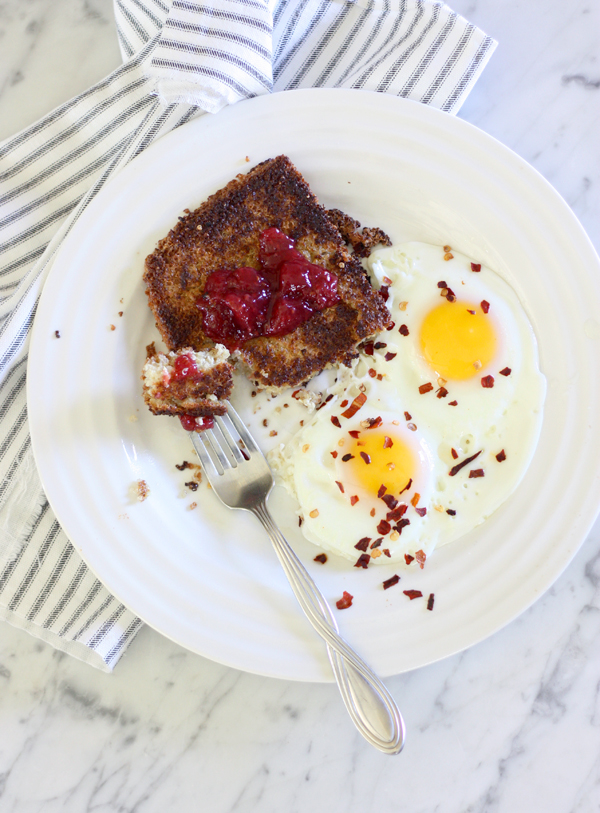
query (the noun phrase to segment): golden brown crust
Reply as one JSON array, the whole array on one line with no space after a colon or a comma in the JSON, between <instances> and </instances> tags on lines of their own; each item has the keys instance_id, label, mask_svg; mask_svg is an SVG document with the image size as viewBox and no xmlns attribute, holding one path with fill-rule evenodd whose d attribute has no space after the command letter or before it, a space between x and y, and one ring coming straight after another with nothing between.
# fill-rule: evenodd
<instances>
[{"instance_id":1,"label":"golden brown crust","mask_svg":"<svg viewBox=\"0 0 600 813\"><path fill-rule=\"evenodd\" d=\"M202 331L202 317L196 303L203 291L208 273L219 268L258 267L259 234L273 225L295 240L297 248L311 261L337 274L341 303L318 314L286 336L253 339L239 353L250 371L248 375L264 386L294 386L309 379L329 364L348 363L360 341L382 329L390 320L384 300L371 288L359 262L350 254L339 232L288 158L280 156L259 164L246 174L238 176L194 211L182 218L146 260L145 280L149 303L164 341L171 350L188 345L198 350L211 344Z\"/></svg>"},{"instance_id":2,"label":"golden brown crust","mask_svg":"<svg viewBox=\"0 0 600 813\"><path fill-rule=\"evenodd\" d=\"M381 244L387 246L391 246L391 241L387 234L378 228L361 228L360 222L352 218L338 209L329 209L327 214L338 229L343 238L352 246L354 255L362 258L370 255L372 248L376 245Z\"/></svg>"}]
</instances>

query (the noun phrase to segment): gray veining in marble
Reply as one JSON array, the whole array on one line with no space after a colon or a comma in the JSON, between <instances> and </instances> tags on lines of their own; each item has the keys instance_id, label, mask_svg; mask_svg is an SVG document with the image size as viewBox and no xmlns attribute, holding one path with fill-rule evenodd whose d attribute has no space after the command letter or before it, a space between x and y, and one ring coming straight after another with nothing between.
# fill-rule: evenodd
<instances>
[{"instance_id":1,"label":"gray veining in marble","mask_svg":"<svg viewBox=\"0 0 600 813\"><path fill-rule=\"evenodd\" d=\"M464 653L387 681L405 715L409 736L404 754L391 759L369 749L350 725L333 685L298 684L240 673L195 655L145 628L112 674L104 675L3 624L0 628L0 809L4 813L151 813L224 812L352 813L596 813L600 808L600 528L598 522L576 557L550 591L508 627ZM600 165L598 143L600 116L600 4L594 2L460 0L451 6L499 40L499 47L459 114L515 150L553 184L576 213L597 249L600 245ZM0 4L0 138L10 135L110 72L120 61L110 0L6 0Z\"/></svg>"}]
</instances>

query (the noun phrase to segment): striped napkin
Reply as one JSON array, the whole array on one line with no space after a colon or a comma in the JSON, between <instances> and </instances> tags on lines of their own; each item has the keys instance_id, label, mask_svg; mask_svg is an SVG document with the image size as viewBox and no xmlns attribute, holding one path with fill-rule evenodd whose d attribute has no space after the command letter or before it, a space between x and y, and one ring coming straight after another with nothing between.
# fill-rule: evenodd
<instances>
[{"instance_id":1,"label":"striped napkin","mask_svg":"<svg viewBox=\"0 0 600 813\"><path fill-rule=\"evenodd\" d=\"M459 109L497 44L442 3L420 0L209 0L210 6L184 0L115 0L115 15L124 64L107 78L0 145L0 556L0 618L105 671L112 669L143 623L110 593L80 559L47 503L36 469L28 428L25 386L29 335L40 293L57 251L81 213L107 180L153 141L196 116L262 93L305 87L341 87L386 92L427 103L453 114Z\"/></svg>"}]
</instances>

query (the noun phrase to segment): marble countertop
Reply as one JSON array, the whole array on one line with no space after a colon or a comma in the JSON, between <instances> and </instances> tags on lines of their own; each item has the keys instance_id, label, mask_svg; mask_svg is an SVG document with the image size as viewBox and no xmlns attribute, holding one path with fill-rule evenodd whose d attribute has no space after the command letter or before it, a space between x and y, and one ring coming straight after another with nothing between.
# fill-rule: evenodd
<instances>
[{"instance_id":1,"label":"marble countertop","mask_svg":"<svg viewBox=\"0 0 600 813\"><path fill-rule=\"evenodd\" d=\"M301 813L308 810L431 813L586 813L600 809L600 525L598 521L580 550L554 586L517 620L484 642L447 660L386 680L404 713L410 738L402 755L388 758L366 746L347 719L335 686L288 682L237 672L187 651L145 627L111 675L102 674L3 623L0 630L0 808L4 813L210 811ZM499 0L460 0L450 5L499 41L499 47L459 115L511 147L551 182L579 218L596 248L600 250L600 165L598 143L600 116L600 5L592 0ZM120 63L111 0L6 0L0 4L0 139L10 135L103 77Z\"/></svg>"}]
</instances>

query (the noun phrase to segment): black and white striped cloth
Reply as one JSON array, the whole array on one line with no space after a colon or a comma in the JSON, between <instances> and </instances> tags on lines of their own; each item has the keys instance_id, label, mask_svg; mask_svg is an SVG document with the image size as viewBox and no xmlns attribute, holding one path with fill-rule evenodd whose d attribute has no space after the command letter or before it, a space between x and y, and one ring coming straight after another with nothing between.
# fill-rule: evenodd
<instances>
[{"instance_id":1,"label":"black and white striped cloth","mask_svg":"<svg viewBox=\"0 0 600 813\"><path fill-rule=\"evenodd\" d=\"M342 87L386 92L425 102L453 114L459 109L497 44L441 2L416 0L206 0L210 4L180 0L115 0L115 15L124 64L110 76L0 145L0 524L0 618L103 670L111 670L143 623L111 595L78 556L47 504L36 469L28 428L25 387L29 334L38 299L58 247L90 200L101 190L106 180L153 141L205 111L215 112L225 105L263 93L303 87Z\"/></svg>"}]
</instances>

